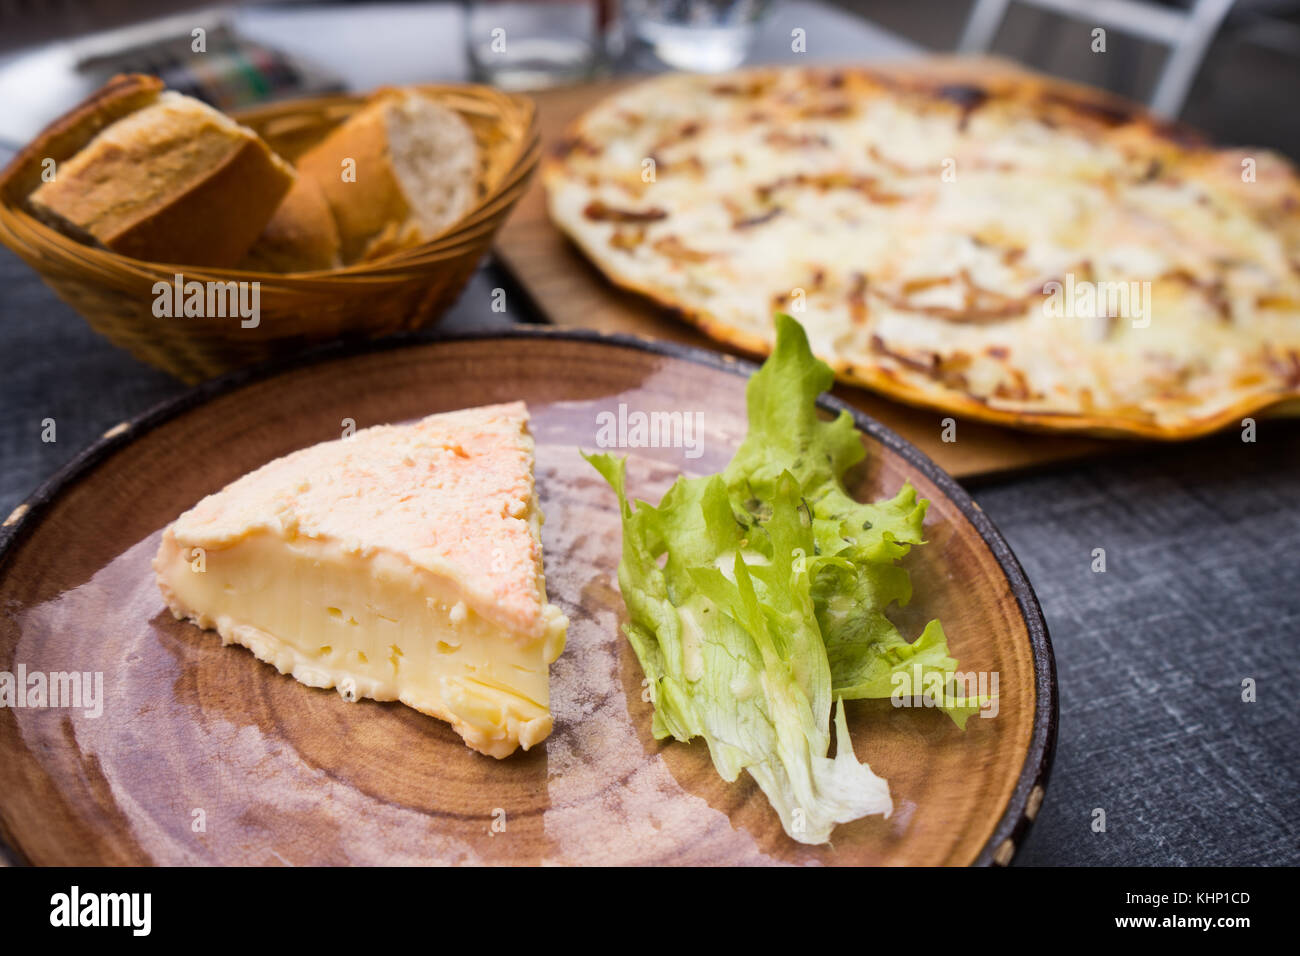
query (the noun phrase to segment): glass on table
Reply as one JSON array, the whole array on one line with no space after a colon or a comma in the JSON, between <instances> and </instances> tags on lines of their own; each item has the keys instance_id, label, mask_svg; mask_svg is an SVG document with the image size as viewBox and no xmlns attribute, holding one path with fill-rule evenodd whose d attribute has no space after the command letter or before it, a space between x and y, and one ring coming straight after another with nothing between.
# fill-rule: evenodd
<instances>
[{"instance_id":1,"label":"glass on table","mask_svg":"<svg viewBox=\"0 0 1300 956\"><path fill-rule=\"evenodd\" d=\"M535 89L588 79L602 66L605 37L611 18L611 0L464 0L465 43L475 80L507 89Z\"/></svg>"},{"instance_id":2,"label":"glass on table","mask_svg":"<svg viewBox=\"0 0 1300 956\"><path fill-rule=\"evenodd\" d=\"M658 58L666 64L679 69L702 72L717 72L738 67L748 54L760 23L770 7L770 0L622 0L628 29L635 39L650 47Z\"/></svg>"}]
</instances>

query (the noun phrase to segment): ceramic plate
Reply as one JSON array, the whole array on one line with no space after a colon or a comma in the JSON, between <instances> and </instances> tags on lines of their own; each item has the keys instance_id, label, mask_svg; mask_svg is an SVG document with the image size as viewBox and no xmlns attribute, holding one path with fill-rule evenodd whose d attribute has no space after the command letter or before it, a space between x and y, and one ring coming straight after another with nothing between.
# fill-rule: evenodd
<instances>
[{"instance_id":1,"label":"ceramic plate","mask_svg":"<svg viewBox=\"0 0 1300 956\"><path fill-rule=\"evenodd\" d=\"M931 501L924 544L906 558L916 597L894 617L908 635L939 616L963 670L998 675L999 711L990 719L972 718L963 734L937 710L893 708L888 701L851 701L847 711L857 754L890 782L895 812L837 828L832 845L812 847L790 841L760 790L744 775L733 785L718 778L704 745L653 740L638 662L618 629L624 609L615 578L621 533L614 496L577 451L596 448L597 416L605 411L700 411L699 448L630 448L629 485L633 495L655 501L678 473L711 473L725 465L745 431L744 386L753 366L700 351L591 334L524 331L513 334L383 344L360 352L337 349L269 371L234 374L111 431L9 516L0 543L0 671L103 673L102 714L83 708L0 707L0 838L13 861L41 864L936 864L1007 863L1041 802L1055 735L1056 703L1052 653L1037 601L1004 540L965 492L913 447L865 416L856 416L869 457L855 479L858 496L888 496L907 478ZM469 751L447 725L396 703L348 703L333 691L308 688L166 611L149 566L164 526L199 499L278 455L340 435L346 418L362 427L515 398L527 401L534 423L548 591L571 620L567 648L551 670L554 731L544 744L500 762Z\"/></svg>"}]
</instances>

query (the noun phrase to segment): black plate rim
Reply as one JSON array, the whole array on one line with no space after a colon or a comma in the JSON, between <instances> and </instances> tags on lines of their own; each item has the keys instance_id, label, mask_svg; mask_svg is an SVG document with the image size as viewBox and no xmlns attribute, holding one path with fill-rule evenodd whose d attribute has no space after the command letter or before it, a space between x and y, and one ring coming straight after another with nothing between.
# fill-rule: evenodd
<instances>
[{"instance_id":1,"label":"black plate rim","mask_svg":"<svg viewBox=\"0 0 1300 956\"><path fill-rule=\"evenodd\" d=\"M430 333L411 332L371 341L345 339L283 359L273 360L212 378L112 428L41 483L0 525L0 590L3 584L11 555L61 494L91 473L102 462L141 435L217 397L301 368L390 350L455 342L528 339L573 341L633 349L692 362L748 378L760 367L756 362L698 347L619 333L540 326L523 326L495 330ZM1008 865L1026 837L1043 800L1055 752L1059 715L1058 689L1054 653L1041 607L1020 563L999 530L964 488L914 445L883 424L827 392L818 398L819 406L830 412L848 411L859 431L871 436L920 471L957 506L993 554L1008 581L1028 630L1035 675L1035 710L1029 748L1012 795L991 836L974 861L975 866ZM0 860L22 866L28 862L9 835L0 827Z\"/></svg>"}]
</instances>

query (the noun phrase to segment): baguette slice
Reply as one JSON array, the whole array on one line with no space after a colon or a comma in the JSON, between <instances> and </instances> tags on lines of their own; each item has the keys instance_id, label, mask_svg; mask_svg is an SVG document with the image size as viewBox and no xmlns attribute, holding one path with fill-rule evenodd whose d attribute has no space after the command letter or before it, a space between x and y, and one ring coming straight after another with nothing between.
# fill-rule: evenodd
<instances>
[{"instance_id":1,"label":"baguette slice","mask_svg":"<svg viewBox=\"0 0 1300 956\"><path fill-rule=\"evenodd\" d=\"M294 171L253 132L201 102L174 92L161 92L154 101L108 125L75 155L58 165L56 178L37 187L27 201L36 216L71 236L141 260L203 266L235 266L252 245L295 180Z\"/></svg>"},{"instance_id":2,"label":"baguette slice","mask_svg":"<svg viewBox=\"0 0 1300 956\"><path fill-rule=\"evenodd\" d=\"M329 205L319 184L309 176L299 176L255 243L238 266L242 269L278 273L290 273L329 270L341 266L339 232Z\"/></svg>"},{"instance_id":3,"label":"baguette slice","mask_svg":"<svg viewBox=\"0 0 1300 956\"><path fill-rule=\"evenodd\" d=\"M472 130L459 114L414 90L385 90L297 160L298 174L314 179L321 187L338 224L344 263L370 260L416 245L441 233L467 211L475 198L477 149ZM344 178L345 161L355 163L355 182Z\"/></svg>"},{"instance_id":4,"label":"baguette slice","mask_svg":"<svg viewBox=\"0 0 1300 956\"><path fill-rule=\"evenodd\" d=\"M41 185L46 159L53 159L57 165L72 157L105 128L123 117L155 102L165 87L159 78L141 74L120 74L113 77L84 101L51 123L14 157L0 176L6 198L13 203L21 203Z\"/></svg>"}]
</instances>

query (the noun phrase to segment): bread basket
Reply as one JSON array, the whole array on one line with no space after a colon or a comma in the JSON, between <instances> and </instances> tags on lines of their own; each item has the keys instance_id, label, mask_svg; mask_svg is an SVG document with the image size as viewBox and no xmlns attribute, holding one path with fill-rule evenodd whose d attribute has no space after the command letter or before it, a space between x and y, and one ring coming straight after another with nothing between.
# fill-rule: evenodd
<instances>
[{"instance_id":1,"label":"bread basket","mask_svg":"<svg viewBox=\"0 0 1300 956\"><path fill-rule=\"evenodd\" d=\"M527 98L480 86L420 86L420 90L460 113L469 122L479 146L478 201L440 236L391 256L326 272L282 274L190 267L141 261L78 242L40 222L24 208L19 163L11 164L0 180L0 240L25 261L96 330L137 357L189 383L315 343L346 336L374 337L429 325L456 299L526 186L539 158L539 142L534 105ZM236 118L260 133L279 154L292 161L366 101L362 95L344 95L273 104L236 114ZM171 284L180 272L186 282L259 282L259 321L252 328L235 317L156 317L154 311L157 282ZM57 163L69 157L51 155Z\"/></svg>"}]
</instances>

